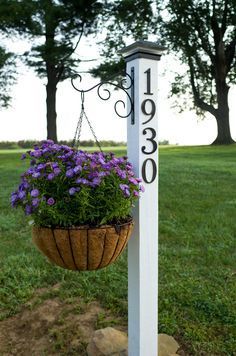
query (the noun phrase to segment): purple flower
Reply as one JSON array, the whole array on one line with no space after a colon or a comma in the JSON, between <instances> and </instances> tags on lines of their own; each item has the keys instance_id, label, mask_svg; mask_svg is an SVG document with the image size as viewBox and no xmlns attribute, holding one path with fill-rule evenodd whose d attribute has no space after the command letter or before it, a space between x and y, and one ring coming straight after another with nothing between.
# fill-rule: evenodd
<instances>
[{"instance_id":1,"label":"purple flower","mask_svg":"<svg viewBox=\"0 0 236 356\"><path fill-rule=\"evenodd\" d=\"M98 160L101 165L104 165L106 163L104 159L103 158L99 158L99 160Z\"/></svg>"},{"instance_id":2,"label":"purple flower","mask_svg":"<svg viewBox=\"0 0 236 356\"><path fill-rule=\"evenodd\" d=\"M139 192L135 190L134 189L133 194L136 198L137 197L139 196Z\"/></svg>"},{"instance_id":3,"label":"purple flower","mask_svg":"<svg viewBox=\"0 0 236 356\"><path fill-rule=\"evenodd\" d=\"M126 197L129 197L130 195L129 186L125 184L120 184L120 186L119 184L120 188Z\"/></svg>"},{"instance_id":4,"label":"purple flower","mask_svg":"<svg viewBox=\"0 0 236 356\"><path fill-rule=\"evenodd\" d=\"M31 206L27 204L25 207L25 214L28 215L32 214L33 211L32 206Z\"/></svg>"},{"instance_id":5,"label":"purple flower","mask_svg":"<svg viewBox=\"0 0 236 356\"><path fill-rule=\"evenodd\" d=\"M61 169L59 168L55 168L54 171L55 176L59 175L61 171Z\"/></svg>"},{"instance_id":6,"label":"purple flower","mask_svg":"<svg viewBox=\"0 0 236 356\"><path fill-rule=\"evenodd\" d=\"M129 182L135 184L135 185L139 183L138 182L137 179L136 179L132 177L130 177L129 180Z\"/></svg>"},{"instance_id":7,"label":"purple flower","mask_svg":"<svg viewBox=\"0 0 236 356\"><path fill-rule=\"evenodd\" d=\"M33 152L31 152L31 155L37 158L41 157L42 155L42 154L41 150L37 150Z\"/></svg>"},{"instance_id":8,"label":"purple flower","mask_svg":"<svg viewBox=\"0 0 236 356\"><path fill-rule=\"evenodd\" d=\"M33 207L37 207L39 204L40 200L38 198L34 198L32 201L32 205Z\"/></svg>"},{"instance_id":9,"label":"purple flower","mask_svg":"<svg viewBox=\"0 0 236 356\"><path fill-rule=\"evenodd\" d=\"M47 201L47 204L51 206L55 204L55 202L54 198L50 197Z\"/></svg>"},{"instance_id":10,"label":"purple flower","mask_svg":"<svg viewBox=\"0 0 236 356\"><path fill-rule=\"evenodd\" d=\"M53 173L49 173L47 177L48 180L53 180L55 178L55 174Z\"/></svg>"},{"instance_id":11,"label":"purple flower","mask_svg":"<svg viewBox=\"0 0 236 356\"><path fill-rule=\"evenodd\" d=\"M38 172L34 172L32 175L33 178L39 178L41 174Z\"/></svg>"},{"instance_id":12,"label":"purple flower","mask_svg":"<svg viewBox=\"0 0 236 356\"><path fill-rule=\"evenodd\" d=\"M34 168L32 167L30 167L27 171L28 174L33 174L34 172Z\"/></svg>"},{"instance_id":13,"label":"purple flower","mask_svg":"<svg viewBox=\"0 0 236 356\"><path fill-rule=\"evenodd\" d=\"M76 155L76 160L75 161L76 165L81 166L81 165L85 160L85 158L80 155L79 156L78 158Z\"/></svg>"},{"instance_id":14,"label":"purple flower","mask_svg":"<svg viewBox=\"0 0 236 356\"><path fill-rule=\"evenodd\" d=\"M129 189L127 189L124 191L124 195L127 197L131 196L130 195L130 193Z\"/></svg>"},{"instance_id":15,"label":"purple flower","mask_svg":"<svg viewBox=\"0 0 236 356\"><path fill-rule=\"evenodd\" d=\"M90 166L93 170L94 169L97 167L97 163L95 162L91 162Z\"/></svg>"},{"instance_id":16,"label":"purple flower","mask_svg":"<svg viewBox=\"0 0 236 356\"><path fill-rule=\"evenodd\" d=\"M24 191L20 191L18 194L18 198L22 200L26 197L26 192Z\"/></svg>"},{"instance_id":17,"label":"purple flower","mask_svg":"<svg viewBox=\"0 0 236 356\"><path fill-rule=\"evenodd\" d=\"M44 140L43 139L42 144L46 146L53 145L54 143L54 141L49 139L48 140Z\"/></svg>"},{"instance_id":18,"label":"purple flower","mask_svg":"<svg viewBox=\"0 0 236 356\"><path fill-rule=\"evenodd\" d=\"M39 190L37 189L33 189L30 194L31 194L32 197L38 197L39 193Z\"/></svg>"},{"instance_id":19,"label":"purple flower","mask_svg":"<svg viewBox=\"0 0 236 356\"><path fill-rule=\"evenodd\" d=\"M26 189L30 187L29 183L27 181L23 181L22 185L24 189Z\"/></svg>"},{"instance_id":20,"label":"purple flower","mask_svg":"<svg viewBox=\"0 0 236 356\"><path fill-rule=\"evenodd\" d=\"M50 148L51 150L60 151L60 146L57 144L52 144Z\"/></svg>"},{"instance_id":21,"label":"purple flower","mask_svg":"<svg viewBox=\"0 0 236 356\"><path fill-rule=\"evenodd\" d=\"M117 174L120 178L125 179L126 177L126 172L118 168L119 169L116 169Z\"/></svg>"},{"instance_id":22,"label":"purple flower","mask_svg":"<svg viewBox=\"0 0 236 356\"><path fill-rule=\"evenodd\" d=\"M39 165L38 163L37 170L41 170L45 168L46 165L42 163L40 163Z\"/></svg>"},{"instance_id":23,"label":"purple flower","mask_svg":"<svg viewBox=\"0 0 236 356\"><path fill-rule=\"evenodd\" d=\"M140 185L140 191L144 192L145 190L144 186L142 185Z\"/></svg>"},{"instance_id":24,"label":"purple flower","mask_svg":"<svg viewBox=\"0 0 236 356\"><path fill-rule=\"evenodd\" d=\"M103 165L104 170L105 169L110 170L112 169L112 164L113 163L109 162Z\"/></svg>"},{"instance_id":25,"label":"purple flower","mask_svg":"<svg viewBox=\"0 0 236 356\"><path fill-rule=\"evenodd\" d=\"M26 158L26 154L22 154L21 159L22 160L24 160Z\"/></svg>"},{"instance_id":26,"label":"purple flower","mask_svg":"<svg viewBox=\"0 0 236 356\"><path fill-rule=\"evenodd\" d=\"M133 165L129 162L126 163L126 168L130 170L134 169L133 168Z\"/></svg>"},{"instance_id":27,"label":"purple flower","mask_svg":"<svg viewBox=\"0 0 236 356\"><path fill-rule=\"evenodd\" d=\"M66 177L71 178L74 176L74 170L72 169L70 169L66 171Z\"/></svg>"},{"instance_id":28,"label":"purple flower","mask_svg":"<svg viewBox=\"0 0 236 356\"><path fill-rule=\"evenodd\" d=\"M77 189L73 187L72 186L69 190L69 194L72 195L74 195L76 193Z\"/></svg>"},{"instance_id":29,"label":"purple flower","mask_svg":"<svg viewBox=\"0 0 236 356\"><path fill-rule=\"evenodd\" d=\"M76 181L76 183L81 184L88 185L89 183L89 181L87 179L83 178L78 178Z\"/></svg>"},{"instance_id":30,"label":"purple flower","mask_svg":"<svg viewBox=\"0 0 236 356\"><path fill-rule=\"evenodd\" d=\"M121 184L119 185L121 190L124 191L126 191L124 190L129 188L127 184Z\"/></svg>"},{"instance_id":31,"label":"purple flower","mask_svg":"<svg viewBox=\"0 0 236 356\"><path fill-rule=\"evenodd\" d=\"M66 153L65 157L66 159L72 156L73 155L73 151L68 151L70 152Z\"/></svg>"},{"instance_id":32,"label":"purple flower","mask_svg":"<svg viewBox=\"0 0 236 356\"><path fill-rule=\"evenodd\" d=\"M78 165L74 167L73 171L76 175L77 173L82 171L82 167L79 165Z\"/></svg>"},{"instance_id":33,"label":"purple flower","mask_svg":"<svg viewBox=\"0 0 236 356\"><path fill-rule=\"evenodd\" d=\"M130 170L128 170L128 174L130 177L134 176L134 172ZM137 179L136 178L136 180L137 180Z\"/></svg>"},{"instance_id":34,"label":"purple flower","mask_svg":"<svg viewBox=\"0 0 236 356\"><path fill-rule=\"evenodd\" d=\"M15 192L11 194L11 206L14 207L15 207L18 200L18 194Z\"/></svg>"},{"instance_id":35,"label":"purple flower","mask_svg":"<svg viewBox=\"0 0 236 356\"><path fill-rule=\"evenodd\" d=\"M109 173L107 172L102 171L98 173L99 178L100 177L103 177L109 175Z\"/></svg>"},{"instance_id":36,"label":"purple flower","mask_svg":"<svg viewBox=\"0 0 236 356\"><path fill-rule=\"evenodd\" d=\"M92 172L88 175L88 179L91 179L99 177L98 176L98 172L95 171L94 173L94 171Z\"/></svg>"},{"instance_id":37,"label":"purple flower","mask_svg":"<svg viewBox=\"0 0 236 356\"><path fill-rule=\"evenodd\" d=\"M97 187L96 186L100 185L101 181L101 178L94 178L91 183L92 188L93 187Z\"/></svg>"}]
</instances>

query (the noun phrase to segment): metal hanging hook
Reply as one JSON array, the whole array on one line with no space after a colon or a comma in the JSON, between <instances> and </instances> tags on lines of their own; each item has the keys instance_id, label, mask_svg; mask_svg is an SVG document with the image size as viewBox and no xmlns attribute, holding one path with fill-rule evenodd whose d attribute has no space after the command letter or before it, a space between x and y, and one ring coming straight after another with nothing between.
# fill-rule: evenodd
<instances>
[{"instance_id":1,"label":"metal hanging hook","mask_svg":"<svg viewBox=\"0 0 236 356\"><path fill-rule=\"evenodd\" d=\"M84 109L84 100L85 96L84 95L84 91L81 91L81 107L83 111Z\"/></svg>"}]
</instances>

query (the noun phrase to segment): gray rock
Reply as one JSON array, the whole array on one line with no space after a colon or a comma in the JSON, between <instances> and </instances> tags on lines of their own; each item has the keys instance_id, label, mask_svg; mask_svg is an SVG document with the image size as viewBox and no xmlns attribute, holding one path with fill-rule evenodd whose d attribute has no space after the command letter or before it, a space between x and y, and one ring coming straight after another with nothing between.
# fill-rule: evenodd
<instances>
[{"instance_id":1,"label":"gray rock","mask_svg":"<svg viewBox=\"0 0 236 356\"><path fill-rule=\"evenodd\" d=\"M94 335L92 339L87 348L87 352L88 356L128 356L128 338L126 333L122 332L110 327L109 327L95 331Z\"/></svg>"},{"instance_id":2,"label":"gray rock","mask_svg":"<svg viewBox=\"0 0 236 356\"><path fill-rule=\"evenodd\" d=\"M176 355L177 350L181 347L179 345L173 337L166 334L159 334L158 337L158 356L171 356Z\"/></svg>"}]
</instances>

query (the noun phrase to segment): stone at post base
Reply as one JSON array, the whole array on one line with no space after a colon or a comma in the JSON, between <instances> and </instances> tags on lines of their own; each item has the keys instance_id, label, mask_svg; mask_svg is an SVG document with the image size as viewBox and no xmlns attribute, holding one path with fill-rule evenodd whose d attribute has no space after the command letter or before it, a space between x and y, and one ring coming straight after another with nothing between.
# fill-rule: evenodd
<instances>
[{"instance_id":1,"label":"stone at post base","mask_svg":"<svg viewBox=\"0 0 236 356\"><path fill-rule=\"evenodd\" d=\"M111 327L108 327L104 329L96 330L92 339L87 348L87 352L88 356L128 356L128 338L126 334Z\"/></svg>"},{"instance_id":2,"label":"stone at post base","mask_svg":"<svg viewBox=\"0 0 236 356\"><path fill-rule=\"evenodd\" d=\"M159 334L158 337L158 356L172 356L177 355L177 352L180 347L179 345L173 337L166 334Z\"/></svg>"},{"instance_id":3,"label":"stone at post base","mask_svg":"<svg viewBox=\"0 0 236 356\"><path fill-rule=\"evenodd\" d=\"M122 332L111 327L106 328L95 331L94 335L87 348L87 352L88 356L128 356L128 338L126 333ZM158 356L178 356L177 352L180 347L179 345L173 337L166 334L158 334Z\"/></svg>"}]
</instances>

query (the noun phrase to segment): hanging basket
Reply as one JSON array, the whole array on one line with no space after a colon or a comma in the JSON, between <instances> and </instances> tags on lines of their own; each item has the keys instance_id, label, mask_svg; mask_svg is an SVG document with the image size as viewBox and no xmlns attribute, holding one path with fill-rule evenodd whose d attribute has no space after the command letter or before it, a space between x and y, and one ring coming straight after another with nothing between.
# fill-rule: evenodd
<instances>
[{"instance_id":1,"label":"hanging basket","mask_svg":"<svg viewBox=\"0 0 236 356\"><path fill-rule=\"evenodd\" d=\"M132 232L133 228L133 220L121 225L106 225L99 227L91 228L87 226L83 226L74 228L57 228L33 227L32 234L32 238L34 243L43 254L53 263L63 268L77 271L96 270L108 266L116 260L125 248Z\"/></svg>"}]
</instances>

